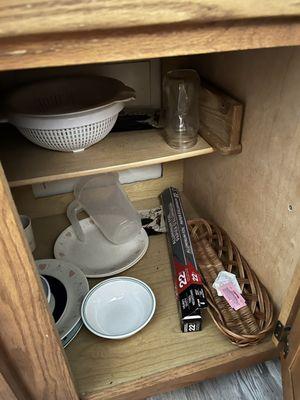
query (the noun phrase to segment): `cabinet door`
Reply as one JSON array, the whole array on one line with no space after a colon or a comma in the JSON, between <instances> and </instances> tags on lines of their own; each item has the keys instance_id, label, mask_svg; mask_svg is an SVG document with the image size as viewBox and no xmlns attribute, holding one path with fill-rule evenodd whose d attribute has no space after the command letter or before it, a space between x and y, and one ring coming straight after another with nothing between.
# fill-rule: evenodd
<instances>
[{"instance_id":1,"label":"cabinet door","mask_svg":"<svg viewBox=\"0 0 300 400\"><path fill-rule=\"evenodd\" d=\"M300 311L298 311L296 319L293 325L290 333L288 337L288 353L286 357L283 355L281 356L282 374L284 394L284 400L295 400L300 399Z\"/></svg>"},{"instance_id":2,"label":"cabinet door","mask_svg":"<svg viewBox=\"0 0 300 400\"><path fill-rule=\"evenodd\" d=\"M285 400L296 400L300 399L300 308L300 262L298 262L294 275L283 306L280 313L274 337L275 342L280 346L280 352L282 376L283 390Z\"/></svg>"},{"instance_id":3,"label":"cabinet door","mask_svg":"<svg viewBox=\"0 0 300 400\"><path fill-rule=\"evenodd\" d=\"M17 399L48 400L73 400L78 398L66 358L51 315L50 315L39 277L37 273L32 255L23 234L19 218L3 170L0 164L0 296L0 319L1 323L0 336L0 370L1 374L0 387L0 395L10 392L10 399L14 394Z\"/></svg>"},{"instance_id":4,"label":"cabinet door","mask_svg":"<svg viewBox=\"0 0 300 400\"><path fill-rule=\"evenodd\" d=\"M17 400L17 398L15 394L5 379L2 373L0 373L0 400Z\"/></svg>"}]
</instances>

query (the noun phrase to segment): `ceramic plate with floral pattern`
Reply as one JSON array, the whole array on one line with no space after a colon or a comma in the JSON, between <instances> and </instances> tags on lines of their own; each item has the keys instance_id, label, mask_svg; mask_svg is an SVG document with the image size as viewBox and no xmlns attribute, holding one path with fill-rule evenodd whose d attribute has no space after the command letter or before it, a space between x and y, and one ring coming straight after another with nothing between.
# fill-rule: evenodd
<instances>
[{"instance_id":1,"label":"ceramic plate with floral pattern","mask_svg":"<svg viewBox=\"0 0 300 400\"><path fill-rule=\"evenodd\" d=\"M90 218L86 218L80 221L80 224L85 236L85 241L80 241L75 234L71 225L63 231L56 240L54 247L54 256L58 259L66 261L76 265L88 278L105 277L112 276L122 272L128 269L137 263L145 254L148 248L149 240L146 232L143 228L140 233L133 239L123 244L116 245L106 239L101 232Z\"/></svg>"},{"instance_id":2,"label":"ceramic plate with floral pattern","mask_svg":"<svg viewBox=\"0 0 300 400\"><path fill-rule=\"evenodd\" d=\"M89 289L88 281L82 271L72 264L61 260L51 259L35 260L39 274L46 278L50 286L51 292L55 299L55 306L52 314L55 321L58 332L62 340L77 326L79 326L81 322L81 305L83 300Z\"/></svg>"}]
</instances>

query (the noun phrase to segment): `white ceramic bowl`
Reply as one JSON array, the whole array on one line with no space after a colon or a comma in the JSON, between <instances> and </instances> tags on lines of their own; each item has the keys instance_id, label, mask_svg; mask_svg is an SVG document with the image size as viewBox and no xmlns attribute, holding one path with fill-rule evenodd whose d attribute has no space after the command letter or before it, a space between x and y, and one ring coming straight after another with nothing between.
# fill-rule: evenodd
<instances>
[{"instance_id":1,"label":"white ceramic bowl","mask_svg":"<svg viewBox=\"0 0 300 400\"><path fill-rule=\"evenodd\" d=\"M104 281L95 286L86 296L82 304L81 311L82 319L86 327L96 335L104 338L113 339L123 339L133 335L145 327L151 319L154 313L156 305L155 297L150 287L143 282L137 279L129 277L115 277Z\"/></svg>"}]
</instances>

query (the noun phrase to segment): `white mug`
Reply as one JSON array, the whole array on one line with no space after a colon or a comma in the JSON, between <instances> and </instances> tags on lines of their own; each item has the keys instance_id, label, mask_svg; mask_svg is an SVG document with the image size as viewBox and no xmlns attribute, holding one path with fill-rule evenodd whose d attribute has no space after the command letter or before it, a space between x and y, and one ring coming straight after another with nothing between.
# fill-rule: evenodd
<instances>
[{"instance_id":1,"label":"white mug","mask_svg":"<svg viewBox=\"0 0 300 400\"><path fill-rule=\"evenodd\" d=\"M36 246L32 228L31 219L26 215L20 215L21 222L25 233L25 235L29 244L29 246L32 252L35 250Z\"/></svg>"}]
</instances>

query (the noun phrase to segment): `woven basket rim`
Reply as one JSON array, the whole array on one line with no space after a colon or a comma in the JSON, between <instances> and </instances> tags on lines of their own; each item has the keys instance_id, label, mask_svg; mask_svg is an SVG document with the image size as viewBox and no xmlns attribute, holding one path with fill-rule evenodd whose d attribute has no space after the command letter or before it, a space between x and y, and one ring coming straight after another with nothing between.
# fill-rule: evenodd
<instances>
[{"instance_id":1,"label":"woven basket rim","mask_svg":"<svg viewBox=\"0 0 300 400\"><path fill-rule=\"evenodd\" d=\"M233 343L241 347L257 343L269 334L273 328L275 322L273 305L266 288L260 281L246 260L241 254L237 246L230 238L226 231L217 225L202 218L188 220L188 224L196 258L200 268L204 281L204 286L206 293L209 306L208 311L219 330ZM235 273L242 289L242 295L245 299L248 305L237 311L232 309L223 297L219 297L212 285L213 282L220 270L226 270Z\"/></svg>"}]
</instances>

